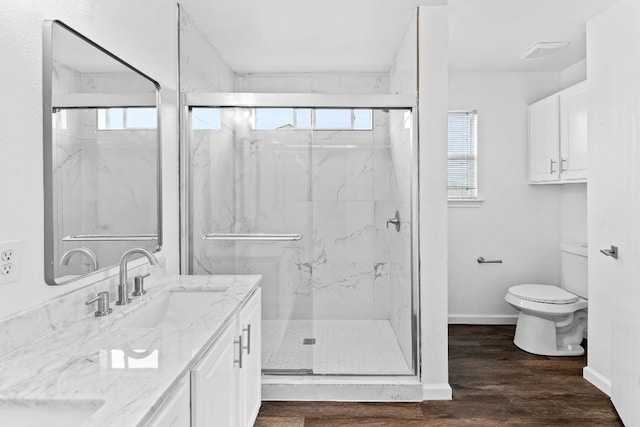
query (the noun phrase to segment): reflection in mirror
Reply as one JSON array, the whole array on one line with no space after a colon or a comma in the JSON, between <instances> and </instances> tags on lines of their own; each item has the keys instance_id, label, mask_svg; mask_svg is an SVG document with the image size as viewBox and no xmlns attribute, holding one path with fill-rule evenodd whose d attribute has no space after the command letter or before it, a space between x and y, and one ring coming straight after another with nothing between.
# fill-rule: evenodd
<instances>
[{"instance_id":1,"label":"reflection in mirror","mask_svg":"<svg viewBox=\"0 0 640 427\"><path fill-rule=\"evenodd\" d=\"M122 254L133 247L143 247L152 251L158 251L161 245L159 87L156 82L59 21L45 22L43 42L44 165L45 229L45 281L50 285L66 284L102 267L108 267L118 263Z\"/></svg>"}]
</instances>

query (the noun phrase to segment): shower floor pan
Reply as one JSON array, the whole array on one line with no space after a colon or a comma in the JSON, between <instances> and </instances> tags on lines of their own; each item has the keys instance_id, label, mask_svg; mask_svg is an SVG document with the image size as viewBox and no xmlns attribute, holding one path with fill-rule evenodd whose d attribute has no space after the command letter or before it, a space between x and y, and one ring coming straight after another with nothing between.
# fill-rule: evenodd
<instances>
[{"instance_id":1,"label":"shower floor pan","mask_svg":"<svg viewBox=\"0 0 640 427\"><path fill-rule=\"evenodd\" d=\"M413 372L403 354L389 320L263 320L262 351L262 367L265 374L281 374L294 375L298 374L335 375L412 375Z\"/></svg>"}]
</instances>

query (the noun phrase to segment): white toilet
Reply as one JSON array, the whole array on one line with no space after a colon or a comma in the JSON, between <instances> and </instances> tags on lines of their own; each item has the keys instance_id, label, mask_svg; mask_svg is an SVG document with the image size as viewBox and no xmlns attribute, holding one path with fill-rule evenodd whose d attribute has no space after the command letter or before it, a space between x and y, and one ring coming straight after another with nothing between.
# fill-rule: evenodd
<instances>
[{"instance_id":1,"label":"white toilet","mask_svg":"<svg viewBox=\"0 0 640 427\"><path fill-rule=\"evenodd\" d=\"M587 245L562 244L560 252L561 272L561 280L560 287L540 284L525 284L513 286L509 289L505 299L508 303L520 312L518 318L514 340L515 345L523 350L534 354L552 356L578 356L585 353L581 344L587 324Z\"/></svg>"}]
</instances>

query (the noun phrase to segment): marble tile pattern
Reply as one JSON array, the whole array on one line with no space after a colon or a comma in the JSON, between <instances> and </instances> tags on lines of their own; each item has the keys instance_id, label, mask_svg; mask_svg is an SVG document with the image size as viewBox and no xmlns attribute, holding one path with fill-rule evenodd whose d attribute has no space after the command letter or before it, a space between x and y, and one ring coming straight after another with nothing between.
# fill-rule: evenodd
<instances>
[{"instance_id":1,"label":"marble tile pattern","mask_svg":"<svg viewBox=\"0 0 640 427\"><path fill-rule=\"evenodd\" d=\"M233 92L235 75L232 69L227 65L204 33L196 24L183 7L179 4L180 16L179 27L180 59L180 91L185 92L193 92L197 91L210 92Z\"/></svg>"},{"instance_id":2,"label":"marble tile pattern","mask_svg":"<svg viewBox=\"0 0 640 427\"><path fill-rule=\"evenodd\" d=\"M109 277L107 272L100 272L82 279L68 287L74 286L69 292L48 300L44 303L27 309L0 320L0 358L5 357L10 353L31 344L38 339L44 336L55 332L93 313L94 307L87 306L83 303L101 291L108 291L112 302L116 301L118 293L119 276L116 274ZM158 262L155 267L145 263L141 266L129 267L130 283L136 275L142 275L149 273L154 276L163 275L165 270L165 259L157 256Z\"/></svg>"},{"instance_id":3,"label":"marble tile pattern","mask_svg":"<svg viewBox=\"0 0 640 427\"><path fill-rule=\"evenodd\" d=\"M144 425L172 392L174 387L188 372L239 308L259 285L260 275L244 276L151 276L148 280L147 294L126 307L114 306L114 314L104 318L96 318L90 314L33 342L0 359L0 399L43 399L105 401L83 426ZM120 319L125 319L137 309L170 290L204 290L228 286L211 305L212 309L183 328L128 328L121 326ZM139 352L143 349L152 356L146 365L135 367L133 363L123 366L122 355L131 350Z\"/></svg>"}]
</instances>

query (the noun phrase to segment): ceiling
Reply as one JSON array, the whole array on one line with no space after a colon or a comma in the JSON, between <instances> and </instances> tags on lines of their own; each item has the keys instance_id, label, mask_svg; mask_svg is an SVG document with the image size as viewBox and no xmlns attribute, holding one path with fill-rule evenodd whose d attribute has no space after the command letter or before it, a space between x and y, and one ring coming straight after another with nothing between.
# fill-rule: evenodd
<instances>
[{"instance_id":1,"label":"ceiling","mask_svg":"<svg viewBox=\"0 0 640 427\"><path fill-rule=\"evenodd\" d=\"M231 68L237 72L363 71L380 72L388 71L416 8L416 0L326 0L316 1L294 0L182 0L181 3L191 18L205 34Z\"/></svg>"},{"instance_id":2,"label":"ceiling","mask_svg":"<svg viewBox=\"0 0 640 427\"><path fill-rule=\"evenodd\" d=\"M560 71L586 57L586 21L611 5L618 0L449 0L450 29L449 52L450 69L456 70L505 71ZM569 46L559 51L551 58L535 60L525 60L519 59L532 44L539 42L559 42L570 42Z\"/></svg>"},{"instance_id":3,"label":"ceiling","mask_svg":"<svg viewBox=\"0 0 640 427\"><path fill-rule=\"evenodd\" d=\"M426 4L428 0L324 0L320 1L286 0L181 0L183 7L234 71L242 73L279 72L326 72L339 71L388 72L402 40L407 32L417 4ZM585 57L585 22L618 0L449 0L450 30L450 68L454 70L509 71L544 71L561 70ZM571 44L551 58L529 61L520 60L521 55L535 42L567 41Z\"/></svg>"}]
</instances>

